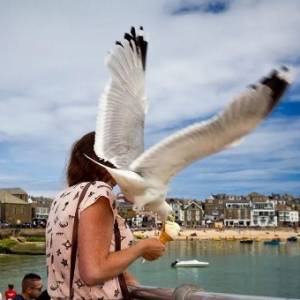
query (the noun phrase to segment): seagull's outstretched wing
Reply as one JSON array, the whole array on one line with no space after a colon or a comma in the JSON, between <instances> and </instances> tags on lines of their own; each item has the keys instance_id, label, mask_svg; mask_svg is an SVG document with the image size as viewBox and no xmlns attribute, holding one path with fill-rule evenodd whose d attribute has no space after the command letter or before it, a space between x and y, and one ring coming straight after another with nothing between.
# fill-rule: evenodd
<instances>
[{"instance_id":1,"label":"seagull's outstretched wing","mask_svg":"<svg viewBox=\"0 0 300 300\"><path fill-rule=\"evenodd\" d=\"M100 100L99 107L100 111L97 116L96 135L94 148L95 152L99 158L110 161L116 166L122 168L128 168L131 162L144 151L144 120L147 107L147 103L145 95L145 68L147 47L147 43L143 37L143 30L142 26L137 34L132 26L130 34L125 32L124 39L120 42L116 42L116 45L112 52L108 54L106 62L111 74L111 80L104 92Z\"/></svg>"},{"instance_id":2,"label":"seagull's outstretched wing","mask_svg":"<svg viewBox=\"0 0 300 300\"><path fill-rule=\"evenodd\" d=\"M217 152L250 132L267 116L279 100L288 86L290 73L286 67L284 67L278 71L273 71L269 77L262 79L260 83L251 87L242 94L234 99L232 103L219 115L205 122L197 123L182 130L172 135L145 152L130 165L130 170L136 172L148 180L154 179L162 183L167 184L174 175L188 165L197 160L204 157Z\"/></svg>"}]
</instances>

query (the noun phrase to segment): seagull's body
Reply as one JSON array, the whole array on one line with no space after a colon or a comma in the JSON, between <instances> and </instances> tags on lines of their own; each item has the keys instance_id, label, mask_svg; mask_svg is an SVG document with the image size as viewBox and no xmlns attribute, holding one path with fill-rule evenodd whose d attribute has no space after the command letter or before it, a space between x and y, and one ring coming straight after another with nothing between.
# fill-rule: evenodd
<instances>
[{"instance_id":1,"label":"seagull's body","mask_svg":"<svg viewBox=\"0 0 300 300\"><path fill-rule=\"evenodd\" d=\"M111 162L117 167L116 169L108 167L94 160L94 162L106 168L119 185L126 199L134 203L134 208L140 210L144 208L158 213L164 220L170 213L172 208L165 202L168 183L174 175L195 161L222 150L239 140L254 129L272 110L279 101L290 82L290 71L285 67L275 71L255 85L250 87L242 94L234 98L222 113L206 121L193 124L173 134L144 152L144 122L147 106L145 91L145 52L141 49L148 45L141 36L136 36L135 31L131 31L131 35L126 34L122 43L118 42L114 52L108 56L107 64L111 72L112 80L102 98L102 108L96 131L96 141L94 150L98 157Z\"/></svg>"}]
</instances>

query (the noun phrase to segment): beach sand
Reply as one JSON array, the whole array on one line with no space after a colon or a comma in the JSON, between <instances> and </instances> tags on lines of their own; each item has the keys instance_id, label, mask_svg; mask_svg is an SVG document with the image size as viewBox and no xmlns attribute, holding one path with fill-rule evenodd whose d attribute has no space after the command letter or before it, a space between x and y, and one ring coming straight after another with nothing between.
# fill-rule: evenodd
<instances>
[{"instance_id":1,"label":"beach sand","mask_svg":"<svg viewBox=\"0 0 300 300\"><path fill-rule=\"evenodd\" d=\"M291 236L296 236L300 239L300 229L298 233L293 229L289 228L263 229L264 230L258 229L227 229L223 230L211 229L206 228L204 229L185 229L181 230L179 235L178 240L239 240L243 239L264 240L268 240L276 238L279 238L284 241ZM159 231L151 230L153 231L134 231L134 236L138 238L145 238L158 237Z\"/></svg>"}]
</instances>

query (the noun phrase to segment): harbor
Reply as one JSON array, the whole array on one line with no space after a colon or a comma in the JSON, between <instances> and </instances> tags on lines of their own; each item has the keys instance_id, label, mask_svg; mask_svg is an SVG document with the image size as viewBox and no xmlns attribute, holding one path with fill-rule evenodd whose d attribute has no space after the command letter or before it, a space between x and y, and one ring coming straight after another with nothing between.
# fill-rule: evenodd
<instances>
[{"instance_id":1,"label":"harbor","mask_svg":"<svg viewBox=\"0 0 300 300\"><path fill-rule=\"evenodd\" d=\"M143 286L147 286L174 289L184 284L191 284L197 286L207 293L218 293L250 295L255 296L291 298L300 299L300 284L299 277L300 255L300 243L287 243L276 246L266 246L261 242L256 242L250 245L243 245L236 241L228 241L224 240L218 241L182 241L169 242L165 255L155 262L143 262L139 259L130 267L130 271L135 275ZM45 256L15 255L1 254L0 259L0 291L4 290L10 281L18 288L23 275L27 272L35 272L41 275L46 283L46 275ZM209 266L205 268L172 268L171 263L178 258L183 259L196 259L209 262Z\"/></svg>"}]
</instances>

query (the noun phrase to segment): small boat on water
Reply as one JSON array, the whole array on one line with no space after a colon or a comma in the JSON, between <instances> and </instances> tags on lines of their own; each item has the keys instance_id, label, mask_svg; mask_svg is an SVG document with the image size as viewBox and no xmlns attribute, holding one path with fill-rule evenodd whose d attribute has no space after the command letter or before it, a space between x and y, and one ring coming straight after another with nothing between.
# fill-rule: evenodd
<instances>
[{"instance_id":1,"label":"small boat on water","mask_svg":"<svg viewBox=\"0 0 300 300\"><path fill-rule=\"evenodd\" d=\"M202 262L198 260L194 259L195 260L176 260L170 264L173 267L205 267L209 266L209 262Z\"/></svg>"},{"instance_id":2,"label":"small boat on water","mask_svg":"<svg viewBox=\"0 0 300 300\"><path fill-rule=\"evenodd\" d=\"M245 244L252 244L253 243L253 239L242 239L241 238L240 243Z\"/></svg>"},{"instance_id":3,"label":"small boat on water","mask_svg":"<svg viewBox=\"0 0 300 300\"><path fill-rule=\"evenodd\" d=\"M264 242L265 245L279 245L280 243L280 239L278 238L274 239L273 239L265 241Z\"/></svg>"},{"instance_id":4,"label":"small boat on water","mask_svg":"<svg viewBox=\"0 0 300 300\"><path fill-rule=\"evenodd\" d=\"M287 241L290 242L296 242L298 240L297 236L291 236L287 238Z\"/></svg>"}]
</instances>

